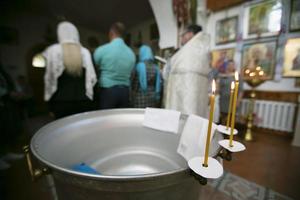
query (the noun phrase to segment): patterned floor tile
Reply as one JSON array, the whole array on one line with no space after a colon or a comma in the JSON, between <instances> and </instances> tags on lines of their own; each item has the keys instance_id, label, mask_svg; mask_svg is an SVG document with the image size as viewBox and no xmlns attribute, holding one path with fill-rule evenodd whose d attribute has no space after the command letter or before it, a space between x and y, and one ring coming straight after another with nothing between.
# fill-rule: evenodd
<instances>
[{"instance_id":1,"label":"patterned floor tile","mask_svg":"<svg viewBox=\"0 0 300 200\"><path fill-rule=\"evenodd\" d=\"M292 199L282 194L276 192L265 187L249 181L240 177L227 172L226 171L220 179L208 182L208 187L215 188L215 192L202 199L206 199L213 200L217 199L246 200L292 200Z\"/></svg>"}]
</instances>

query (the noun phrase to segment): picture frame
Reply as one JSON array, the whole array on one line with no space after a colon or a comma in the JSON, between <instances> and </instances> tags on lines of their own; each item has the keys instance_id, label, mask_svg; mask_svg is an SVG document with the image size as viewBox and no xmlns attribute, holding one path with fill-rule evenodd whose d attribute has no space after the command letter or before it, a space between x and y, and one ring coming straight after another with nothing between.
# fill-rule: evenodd
<instances>
[{"instance_id":1,"label":"picture frame","mask_svg":"<svg viewBox=\"0 0 300 200\"><path fill-rule=\"evenodd\" d=\"M298 0L291 0L291 4L290 8L291 6L290 16L289 25L289 29L291 32L296 31L300 31L300 1Z\"/></svg>"},{"instance_id":2,"label":"picture frame","mask_svg":"<svg viewBox=\"0 0 300 200\"><path fill-rule=\"evenodd\" d=\"M296 38L289 38L286 43L284 50L284 56L283 75L285 77L300 77L300 37Z\"/></svg>"},{"instance_id":3,"label":"picture frame","mask_svg":"<svg viewBox=\"0 0 300 200\"><path fill-rule=\"evenodd\" d=\"M282 0L268 0L266 1L261 1L257 3L253 3L249 5L249 6L245 8L245 12L243 32L243 38L246 39L250 39L264 37L268 37L278 35L280 30L281 30L281 20L283 8L282 4Z\"/></svg>"},{"instance_id":4,"label":"picture frame","mask_svg":"<svg viewBox=\"0 0 300 200\"><path fill-rule=\"evenodd\" d=\"M277 47L276 41L267 41L263 42L246 44L243 46L242 53L242 63L241 70L242 75L243 73L246 69L246 68L251 69L253 69L259 66L261 67L261 68L264 72L264 79L268 80L272 80L274 75L276 58L276 45Z\"/></svg>"},{"instance_id":5,"label":"picture frame","mask_svg":"<svg viewBox=\"0 0 300 200\"><path fill-rule=\"evenodd\" d=\"M217 45L219 44L223 44L232 42L236 41L237 37L238 20L238 16L234 16L232 17L226 18L218 21L216 22L215 41Z\"/></svg>"},{"instance_id":6,"label":"picture frame","mask_svg":"<svg viewBox=\"0 0 300 200\"><path fill-rule=\"evenodd\" d=\"M223 73L227 72L226 71L227 65L228 65L228 61L233 60L234 60L235 48L230 48L226 49L222 49L214 50L211 52L211 64L212 68L214 68L218 70L218 72Z\"/></svg>"}]
</instances>

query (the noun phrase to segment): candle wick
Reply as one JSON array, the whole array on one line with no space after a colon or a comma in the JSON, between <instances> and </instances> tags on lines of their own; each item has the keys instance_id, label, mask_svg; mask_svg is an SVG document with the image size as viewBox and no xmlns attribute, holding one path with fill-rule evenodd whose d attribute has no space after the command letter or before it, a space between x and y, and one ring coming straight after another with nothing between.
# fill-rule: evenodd
<instances>
[{"instance_id":1,"label":"candle wick","mask_svg":"<svg viewBox=\"0 0 300 200\"><path fill-rule=\"evenodd\" d=\"M203 167L208 167L208 164L202 164Z\"/></svg>"}]
</instances>

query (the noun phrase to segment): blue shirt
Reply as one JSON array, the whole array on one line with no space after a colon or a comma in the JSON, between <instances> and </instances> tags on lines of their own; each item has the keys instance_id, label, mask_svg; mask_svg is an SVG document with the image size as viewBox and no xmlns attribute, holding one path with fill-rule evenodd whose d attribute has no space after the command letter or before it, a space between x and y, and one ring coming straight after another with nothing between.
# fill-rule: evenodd
<instances>
[{"instance_id":1,"label":"blue shirt","mask_svg":"<svg viewBox=\"0 0 300 200\"><path fill-rule=\"evenodd\" d=\"M121 38L116 38L109 43L105 45L98 47L95 51L93 56L96 64L100 67L101 74L99 80L99 86L101 87L108 88L117 85L121 85L130 86L130 80L131 72L135 65L135 59L136 61L135 55L131 49L127 46Z\"/></svg>"}]
</instances>

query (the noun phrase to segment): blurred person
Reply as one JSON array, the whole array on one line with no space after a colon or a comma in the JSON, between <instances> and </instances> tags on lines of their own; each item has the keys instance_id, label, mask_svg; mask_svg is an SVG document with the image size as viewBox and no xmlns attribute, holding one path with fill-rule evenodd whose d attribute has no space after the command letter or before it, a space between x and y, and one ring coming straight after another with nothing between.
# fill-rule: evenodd
<instances>
[{"instance_id":1,"label":"blurred person","mask_svg":"<svg viewBox=\"0 0 300 200\"><path fill-rule=\"evenodd\" d=\"M90 52L80 44L78 29L71 23L66 21L58 24L57 33L59 43L49 46L43 53L43 55L46 59L46 70L44 78L45 84L45 90L44 99L49 102L50 111L54 114L55 118L59 118L78 113L88 111L93 109L92 101L94 96L93 88L97 81L95 70L91 58Z\"/></svg>"},{"instance_id":2,"label":"blurred person","mask_svg":"<svg viewBox=\"0 0 300 200\"><path fill-rule=\"evenodd\" d=\"M133 107L138 108L157 107L160 101L161 83L161 78L159 66L154 63L154 58L153 53L150 47L146 45L142 45L139 49L139 61L138 63L133 71L132 84L131 90L132 94L132 99Z\"/></svg>"},{"instance_id":3,"label":"blurred person","mask_svg":"<svg viewBox=\"0 0 300 200\"><path fill-rule=\"evenodd\" d=\"M32 93L32 89L31 87L27 81L25 77L26 76L20 75L17 78L17 82L16 89L20 94L21 96L22 94L22 97L26 98L30 98L34 95Z\"/></svg>"},{"instance_id":4,"label":"blurred person","mask_svg":"<svg viewBox=\"0 0 300 200\"><path fill-rule=\"evenodd\" d=\"M94 53L94 59L95 63L99 66L100 76L98 85L100 90L99 94L100 100L99 105L101 109L124 108L129 107L129 91L131 72L134 67L136 58L133 52L125 43L123 39L125 32L125 27L122 23L118 22L111 26L108 34L110 42L104 45L97 48Z\"/></svg>"},{"instance_id":5,"label":"blurred person","mask_svg":"<svg viewBox=\"0 0 300 200\"><path fill-rule=\"evenodd\" d=\"M184 45L189 41L198 33L202 31L202 27L198 25L196 25L192 24L194 25L189 25L186 29L181 36L181 44Z\"/></svg>"},{"instance_id":6,"label":"blurred person","mask_svg":"<svg viewBox=\"0 0 300 200\"><path fill-rule=\"evenodd\" d=\"M208 75L210 71L209 62L209 36L201 32L202 28L196 25L192 25L187 27L186 31L183 35L182 43L185 45L171 57L170 63L171 69L167 81L165 99L165 107L168 109L173 109L186 114L195 114L203 117L207 117L208 103L208 85L209 87Z\"/></svg>"},{"instance_id":7,"label":"blurred person","mask_svg":"<svg viewBox=\"0 0 300 200\"><path fill-rule=\"evenodd\" d=\"M16 96L15 86L11 78L5 71L0 62L0 170L8 169L10 166L9 160L10 161L23 158L23 154L12 153L12 151L16 146L17 141L18 137L22 130L22 125L20 112L17 105Z\"/></svg>"},{"instance_id":8,"label":"blurred person","mask_svg":"<svg viewBox=\"0 0 300 200\"><path fill-rule=\"evenodd\" d=\"M34 111L34 105L35 103L33 97L33 93L32 88L23 75L19 75L17 78L16 86L16 90L18 94L19 103L22 110L22 116L25 117L25 118L29 116L29 117L33 115Z\"/></svg>"},{"instance_id":9,"label":"blurred person","mask_svg":"<svg viewBox=\"0 0 300 200\"><path fill-rule=\"evenodd\" d=\"M233 60L229 60L225 74L220 74L219 77L219 88L220 102L221 122L222 124L226 124L227 117L228 113L230 98L231 82L236 80L235 79L234 74L236 70L235 63ZM239 79L239 86L237 102L237 115L239 112L240 104L243 97L243 80L240 76Z\"/></svg>"},{"instance_id":10,"label":"blurred person","mask_svg":"<svg viewBox=\"0 0 300 200\"><path fill-rule=\"evenodd\" d=\"M220 55L220 57L217 61L215 65L216 67L219 71L219 72L224 73L226 72L226 68L228 64L227 52L226 51L222 51Z\"/></svg>"},{"instance_id":11,"label":"blurred person","mask_svg":"<svg viewBox=\"0 0 300 200\"><path fill-rule=\"evenodd\" d=\"M181 48L190 40L197 34L202 31L202 27L198 25L193 25L195 24L187 26L187 27L181 35ZM162 76L163 76L165 82L167 82L167 80L169 76L171 69L171 58L172 54L168 55L167 56L167 62L163 68L162 72ZM174 53L173 55L177 53L180 49L180 47L173 52Z\"/></svg>"}]
</instances>

